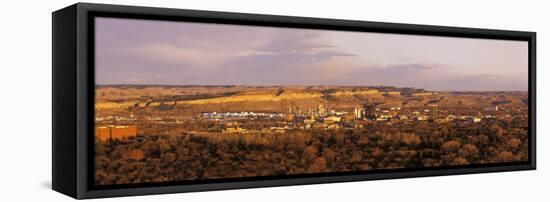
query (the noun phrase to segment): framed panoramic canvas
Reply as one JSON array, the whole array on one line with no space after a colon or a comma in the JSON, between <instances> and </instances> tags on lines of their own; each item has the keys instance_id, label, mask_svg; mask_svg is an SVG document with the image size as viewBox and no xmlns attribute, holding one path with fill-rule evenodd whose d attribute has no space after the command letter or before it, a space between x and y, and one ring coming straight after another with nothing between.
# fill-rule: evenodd
<instances>
[{"instance_id":1,"label":"framed panoramic canvas","mask_svg":"<svg viewBox=\"0 0 550 202\"><path fill-rule=\"evenodd\" d=\"M88 198L321 183L535 169L535 32L526 32L309 18L78 3L53 13L53 189L76 198Z\"/></svg>"}]
</instances>

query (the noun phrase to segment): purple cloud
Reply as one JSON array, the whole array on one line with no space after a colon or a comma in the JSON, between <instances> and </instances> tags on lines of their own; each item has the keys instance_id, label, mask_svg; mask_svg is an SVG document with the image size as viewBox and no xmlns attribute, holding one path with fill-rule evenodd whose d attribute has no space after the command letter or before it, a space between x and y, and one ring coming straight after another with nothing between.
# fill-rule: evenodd
<instances>
[{"instance_id":1,"label":"purple cloud","mask_svg":"<svg viewBox=\"0 0 550 202\"><path fill-rule=\"evenodd\" d=\"M455 38L421 38L404 35L400 36L392 35L384 38L381 34L357 33L315 30L214 24L104 18L97 18L96 23L96 84L146 84L253 85L385 85L423 88L433 90L527 90L527 75L510 74L516 64L519 74L528 70L523 64L523 58L516 60L514 58L519 46L496 42L479 40L462 43ZM495 71L499 65L507 65L507 72ZM490 69L484 70L468 64L481 64ZM512 64L503 61L517 61ZM476 53L471 50L484 50Z\"/></svg>"},{"instance_id":2,"label":"purple cloud","mask_svg":"<svg viewBox=\"0 0 550 202\"><path fill-rule=\"evenodd\" d=\"M389 85L403 87L413 87L424 88L430 90L449 90L472 91L497 90L513 90L522 91L527 89L527 78L523 75L481 74L460 74L460 67L454 67L438 64L420 64L415 63L411 64L395 64L382 67L371 67L362 68L358 71L353 73L353 75L362 75L357 80L357 76L352 76L348 77L350 83L354 83L364 85Z\"/></svg>"}]
</instances>

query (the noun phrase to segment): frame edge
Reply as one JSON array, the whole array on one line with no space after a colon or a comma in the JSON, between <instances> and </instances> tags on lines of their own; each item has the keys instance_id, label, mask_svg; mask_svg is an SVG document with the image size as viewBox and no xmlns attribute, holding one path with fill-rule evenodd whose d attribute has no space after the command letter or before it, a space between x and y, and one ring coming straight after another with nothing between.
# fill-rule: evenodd
<instances>
[{"instance_id":1,"label":"frame edge","mask_svg":"<svg viewBox=\"0 0 550 202\"><path fill-rule=\"evenodd\" d=\"M76 121L76 78L74 74L76 71L76 53L77 49L76 40L76 16L77 10L76 5L72 5L52 13L52 189L56 191L74 198L78 197L76 184L77 178L76 170L77 162Z\"/></svg>"},{"instance_id":2,"label":"frame edge","mask_svg":"<svg viewBox=\"0 0 550 202\"><path fill-rule=\"evenodd\" d=\"M145 7L125 6L102 4L77 3L76 6L78 22L76 43L77 49L77 71L75 75L79 80L75 82L77 89L77 108L78 128L77 145L78 159L76 163L77 169L77 193L74 197L79 199L156 194L181 193L188 192L267 187L349 182L370 180L395 179L418 177L435 177L440 176L497 172L531 170L536 170L536 143L535 138L536 130L535 126L536 120L535 108L536 98L536 83L535 79L536 61L536 32L530 32L454 27L375 22L329 19L269 15L236 13L209 11L195 11L191 10ZM104 190L90 190L88 184L88 165L87 160L89 151L85 151L90 143L88 137L88 123L91 118L86 115L88 108L87 96L90 96L88 82L90 70L93 74L94 67L87 66L89 42L87 25L89 12L97 11L120 12L130 12L137 13L144 12L149 15L166 15L170 12L172 16L185 15L197 15L201 13L208 17L222 16L227 19L236 18L242 19L252 17L252 21L265 22L269 19L286 23L295 23L299 24L308 21L319 24L326 22L330 24L343 23L342 27L365 26L374 26L385 29L399 27L398 29L410 29L417 33L423 33L423 35L440 35L440 33L452 33L467 32L469 36L476 35L480 37L494 36L496 35L515 38L529 41L529 63L530 77L529 84L531 88L529 94L532 96L530 100L531 122L530 141L530 163L524 165L504 166L484 168L462 168L428 171L414 171L406 173L387 173L347 176L268 180L188 185L161 186L137 188L127 188Z\"/></svg>"}]
</instances>

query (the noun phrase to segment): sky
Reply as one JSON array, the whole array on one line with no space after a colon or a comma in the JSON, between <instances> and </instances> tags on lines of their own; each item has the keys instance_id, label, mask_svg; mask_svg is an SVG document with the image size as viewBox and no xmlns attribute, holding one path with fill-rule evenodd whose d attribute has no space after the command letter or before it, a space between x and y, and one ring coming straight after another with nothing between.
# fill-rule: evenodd
<instances>
[{"instance_id":1,"label":"sky","mask_svg":"<svg viewBox=\"0 0 550 202\"><path fill-rule=\"evenodd\" d=\"M378 33L322 30L200 23L144 20L100 17L95 20L95 46L96 84L104 85L111 84L204 85L335 85L415 87L430 90L461 91L488 91L497 90L526 91L528 87L528 43L524 41L498 40Z\"/></svg>"}]
</instances>

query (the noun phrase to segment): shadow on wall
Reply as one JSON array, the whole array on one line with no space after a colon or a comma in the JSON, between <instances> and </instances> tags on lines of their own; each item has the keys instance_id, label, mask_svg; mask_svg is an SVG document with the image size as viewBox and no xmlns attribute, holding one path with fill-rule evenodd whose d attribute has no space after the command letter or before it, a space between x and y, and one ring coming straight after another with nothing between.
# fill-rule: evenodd
<instances>
[{"instance_id":1,"label":"shadow on wall","mask_svg":"<svg viewBox=\"0 0 550 202\"><path fill-rule=\"evenodd\" d=\"M52 183L49 181L42 181L40 184L41 186L48 189L52 189Z\"/></svg>"}]
</instances>

